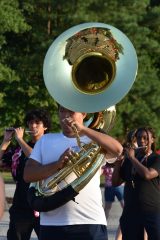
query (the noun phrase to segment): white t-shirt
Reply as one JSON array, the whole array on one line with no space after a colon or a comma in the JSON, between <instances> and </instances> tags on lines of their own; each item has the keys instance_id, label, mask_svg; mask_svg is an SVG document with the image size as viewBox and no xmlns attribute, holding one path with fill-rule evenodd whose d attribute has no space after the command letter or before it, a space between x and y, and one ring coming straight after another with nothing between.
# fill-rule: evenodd
<instances>
[{"instance_id":1,"label":"white t-shirt","mask_svg":"<svg viewBox=\"0 0 160 240\"><path fill-rule=\"evenodd\" d=\"M75 202L72 200L68 202L64 205L52 211L46 212L41 212L40 219L41 225L52 225L56 226L82 224L98 224L107 225L104 211L102 203L102 196L100 186L100 178L101 170L99 170L90 181L79 193L75 198ZM33 148L30 158L35 160L42 164L50 163L58 160L61 154L68 148L72 146L77 146L76 138L69 138L65 137L62 133L50 133L42 136L39 141L35 144L34 150ZM91 141L90 139L84 136L85 137L81 137L81 142L87 143Z\"/></svg>"}]
</instances>

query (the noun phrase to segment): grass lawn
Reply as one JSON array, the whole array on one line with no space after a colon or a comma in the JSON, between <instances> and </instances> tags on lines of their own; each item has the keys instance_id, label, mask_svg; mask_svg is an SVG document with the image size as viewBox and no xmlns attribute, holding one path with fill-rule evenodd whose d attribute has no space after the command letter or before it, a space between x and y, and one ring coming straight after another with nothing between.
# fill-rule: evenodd
<instances>
[{"instance_id":1,"label":"grass lawn","mask_svg":"<svg viewBox=\"0 0 160 240\"><path fill-rule=\"evenodd\" d=\"M11 173L7 171L1 171L1 174L3 178L5 183L14 183Z\"/></svg>"},{"instance_id":2,"label":"grass lawn","mask_svg":"<svg viewBox=\"0 0 160 240\"><path fill-rule=\"evenodd\" d=\"M10 172L6 171L1 171L1 174L3 178L5 183L14 183L14 181ZM104 175L101 175L101 185L105 184L104 183Z\"/></svg>"}]
</instances>

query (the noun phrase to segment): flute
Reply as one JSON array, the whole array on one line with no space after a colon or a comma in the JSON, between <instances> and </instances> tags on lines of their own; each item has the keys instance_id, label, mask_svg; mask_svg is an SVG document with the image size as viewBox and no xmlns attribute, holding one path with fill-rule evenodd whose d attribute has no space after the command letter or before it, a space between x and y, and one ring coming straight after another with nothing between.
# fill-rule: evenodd
<instances>
[{"instance_id":1,"label":"flute","mask_svg":"<svg viewBox=\"0 0 160 240\"><path fill-rule=\"evenodd\" d=\"M114 158L106 159L106 162L110 164L115 163L117 161L117 157ZM135 150L147 148L147 146L141 146L139 147L132 148Z\"/></svg>"},{"instance_id":2,"label":"flute","mask_svg":"<svg viewBox=\"0 0 160 240\"><path fill-rule=\"evenodd\" d=\"M25 133L37 133L38 131L25 130Z\"/></svg>"},{"instance_id":3,"label":"flute","mask_svg":"<svg viewBox=\"0 0 160 240\"><path fill-rule=\"evenodd\" d=\"M127 145L124 145L124 149L131 148L135 150L146 148L148 147L146 146L138 146L140 147L133 145L129 144L125 144Z\"/></svg>"},{"instance_id":4,"label":"flute","mask_svg":"<svg viewBox=\"0 0 160 240\"><path fill-rule=\"evenodd\" d=\"M147 146L142 146L134 148L136 150L140 149L147 148Z\"/></svg>"},{"instance_id":5,"label":"flute","mask_svg":"<svg viewBox=\"0 0 160 240\"><path fill-rule=\"evenodd\" d=\"M15 128L11 127L7 128L6 127L5 131L10 131L10 132L15 130ZM37 133L38 131L25 130L25 133Z\"/></svg>"}]
</instances>

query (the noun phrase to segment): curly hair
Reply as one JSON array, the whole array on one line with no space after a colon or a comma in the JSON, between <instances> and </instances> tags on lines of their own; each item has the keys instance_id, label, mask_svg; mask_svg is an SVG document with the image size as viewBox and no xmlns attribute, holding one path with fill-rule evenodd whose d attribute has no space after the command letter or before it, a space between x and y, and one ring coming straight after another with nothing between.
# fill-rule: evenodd
<instances>
[{"instance_id":1,"label":"curly hair","mask_svg":"<svg viewBox=\"0 0 160 240\"><path fill-rule=\"evenodd\" d=\"M27 126L29 122L34 120L35 121L42 121L44 126L45 127L47 128L46 132L49 132L51 128L51 118L49 113L46 109L38 108L39 109L35 109L28 111L25 117L24 121Z\"/></svg>"},{"instance_id":2,"label":"curly hair","mask_svg":"<svg viewBox=\"0 0 160 240\"><path fill-rule=\"evenodd\" d=\"M126 142L132 145L136 140L135 137L136 129L134 130L130 130L127 134L126 138Z\"/></svg>"}]
</instances>

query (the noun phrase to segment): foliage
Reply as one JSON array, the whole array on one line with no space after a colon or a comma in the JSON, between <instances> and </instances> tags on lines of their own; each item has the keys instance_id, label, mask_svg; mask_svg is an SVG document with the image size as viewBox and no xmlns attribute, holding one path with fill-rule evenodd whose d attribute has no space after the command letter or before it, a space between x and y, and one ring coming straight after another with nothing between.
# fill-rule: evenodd
<instances>
[{"instance_id":1,"label":"foliage","mask_svg":"<svg viewBox=\"0 0 160 240\"><path fill-rule=\"evenodd\" d=\"M0 0L0 22L1 26L0 35L0 41L1 49L0 56L1 60L0 67L0 109L1 113L0 118L0 135L2 135L4 127L17 125L15 126L23 125L23 119L25 114L28 109L41 106L46 108L52 113L53 127L53 131L59 131L59 125L57 117L57 109L56 104L47 91L44 84L43 77L43 61L48 48L54 39L61 33L70 27L85 22L103 22L115 26L126 34L132 42L136 50L139 64L137 77L130 92L116 105L117 113L117 118L113 129L111 133L120 139L125 133L129 129L144 125L151 125L156 131L160 140L159 120L160 114L160 85L159 81L160 77L160 49L159 45L160 25L160 6L159 1L140 0L124 0L120 1L116 0L90 0L86 1L82 0L55 0L51 1L43 0L36 1L30 0L26 1L22 0Z\"/></svg>"}]
</instances>

